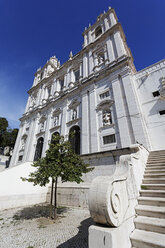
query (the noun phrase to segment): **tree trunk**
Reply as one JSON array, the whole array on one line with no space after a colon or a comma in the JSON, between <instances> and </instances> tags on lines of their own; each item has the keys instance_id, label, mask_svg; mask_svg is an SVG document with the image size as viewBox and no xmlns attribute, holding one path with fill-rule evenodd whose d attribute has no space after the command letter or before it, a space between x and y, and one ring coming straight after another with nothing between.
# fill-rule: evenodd
<instances>
[{"instance_id":1,"label":"tree trunk","mask_svg":"<svg viewBox=\"0 0 165 248\"><path fill-rule=\"evenodd\" d=\"M55 185L54 198L54 219L58 218L57 217L57 182L58 178L56 177L55 181Z\"/></svg>"},{"instance_id":2,"label":"tree trunk","mask_svg":"<svg viewBox=\"0 0 165 248\"><path fill-rule=\"evenodd\" d=\"M50 219L53 218L52 212L53 198L54 182L54 179L52 178L51 192L50 204L49 213L49 217Z\"/></svg>"}]
</instances>

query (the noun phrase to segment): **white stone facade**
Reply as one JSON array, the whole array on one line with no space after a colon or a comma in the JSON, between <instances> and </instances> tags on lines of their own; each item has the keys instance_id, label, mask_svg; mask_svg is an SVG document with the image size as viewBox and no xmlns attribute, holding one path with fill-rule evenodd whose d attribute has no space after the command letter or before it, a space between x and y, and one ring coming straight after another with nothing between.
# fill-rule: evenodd
<instances>
[{"instance_id":1,"label":"white stone facade","mask_svg":"<svg viewBox=\"0 0 165 248\"><path fill-rule=\"evenodd\" d=\"M40 150L41 154L36 156L44 156L45 152L48 148L53 133L57 132L67 138L71 129L78 128L74 130L79 133L79 143L80 154L89 154L129 147L137 142L144 145L148 150L157 149L164 149L165 131L164 125L165 119L165 86L164 82L165 72L165 61L160 62L137 73L133 63L133 57L127 45L124 33L120 23L118 21L114 9L110 8L107 12L98 17L96 23L86 29L83 34L84 38L83 48L79 53L73 56L70 52L69 60L61 65L55 56L50 58L43 68L39 68L36 72L33 85L29 92L29 96L25 112L21 119L21 123L10 166L14 166L20 163L33 161L35 157L36 146L43 146ZM157 92L158 96L153 97L153 92Z\"/></svg>"}]
</instances>

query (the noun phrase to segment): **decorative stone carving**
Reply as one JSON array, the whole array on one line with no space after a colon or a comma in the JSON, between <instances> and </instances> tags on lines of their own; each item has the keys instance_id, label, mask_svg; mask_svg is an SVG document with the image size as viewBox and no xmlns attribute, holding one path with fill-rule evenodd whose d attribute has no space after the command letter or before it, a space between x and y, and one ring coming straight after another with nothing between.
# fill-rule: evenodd
<instances>
[{"instance_id":1,"label":"decorative stone carving","mask_svg":"<svg viewBox=\"0 0 165 248\"><path fill-rule=\"evenodd\" d=\"M71 52L70 50L69 59L70 60L72 60L73 56L72 50Z\"/></svg>"},{"instance_id":2,"label":"decorative stone carving","mask_svg":"<svg viewBox=\"0 0 165 248\"><path fill-rule=\"evenodd\" d=\"M24 134L21 139L21 150L24 150L25 149L26 139L27 141L27 136L28 135Z\"/></svg>"},{"instance_id":3,"label":"decorative stone carving","mask_svg":"<svg viewBox=\"0 0 165 248\"><path fill-rule=\"evenodd\" d=\"M72 114L72 120L78 119L77 118L77 110L75 109L73 109Z\"/></svg>"},{"instance_id":4,"label":"decorative stone carving","mask_svg":"<svg viewBox=\"0 0 165 248\"><path fill-rule=\"evenodd\" d=\"M102 110L108 108L112 106L114 102L114 100L110 99L106 99L108 100L104 100L99 103L96 108L98 110Z\"/></svg>"},{"instance_id":5,"label":"decorative stone carving","mask_svg":"<svg viewBox=\"0 0 165 248\"><path fill-rule=\"evenodd\" d=\"M40 126L40 132L43 132L45 128L45 126L46 116L44 115L40 118L39 122Z\"/></svg>"},{"instance_id":6,"label":"decorative stone carving","mask_svg":"<svg viewBox=\"0 0 165 248\"><path fill-rule=\"evenodd\" d=\"M103 110L103 126L106 126L112 124L112 120L111 111L109 110Z\"/></svg>"},{"instance_id":7,"label":"decorative stone carving","mask_svg":"<svg viewBox=\"0 0 165 248\"><path fill-rule=\"evenodd\" d=\"M109 176L100 176L95 178L92 183L89 192L89 208L92 219L97 223L118 227L124 220L125 216L128 209L128 196L126 186L126 182L128 175L128 173L129 161L125 162L116 165L116 169L113 175Z\"/></svg>"},{"instance_id":8,"label":"decorative stone carving","mask_svg":"<svg viewBox=\"0 0 165 248\"><path fill-rule=\"evenodd\" d=\"M59 124L59 116L55 116L54 119L54 126L58 126Z\"/></svg>"},{"instance_id":9,"label":"decorative stone carving","mask_svg":"<svg viewBox=\"0 0 165 248\"><path fill-rule=\"evenodd\" d=\"M77 107L80 103L81 102L77 99L73 99L69 105L68 107L71 109L73 109Z\"/></svg>"}]
</instances>

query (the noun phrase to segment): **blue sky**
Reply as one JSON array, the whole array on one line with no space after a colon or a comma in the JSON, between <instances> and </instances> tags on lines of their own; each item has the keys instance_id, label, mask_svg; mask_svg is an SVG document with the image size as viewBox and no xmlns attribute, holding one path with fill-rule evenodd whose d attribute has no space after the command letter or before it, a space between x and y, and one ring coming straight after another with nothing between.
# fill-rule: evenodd
<instances>
[{"instance_id":1,"label":"blue sky","mask_svg":"<svg viewBox=\"0 0 165 248\"><path fill-rule=\"evenodd\" d=\"M164 17L165 7L165 0L159 0L85 0L81 1L75 0L64 1L50 0L0 0L0 117L6 117L9 123L12 128L19 126L19 119L24 111L28 96L27 92L32 86L34 74L39 67L44 65L49 58L54 55L63 63L69 58L69 53L72 49L74 55L81 49L83 42L82 32L86 26L95 22L98 15L107 10L109 5L114 8L126 34L127 41L133 55L136 68L138 70L142 69L160 60L165 58L164 50L165 44L165 21Z\"/></svg>"}]
</instances>

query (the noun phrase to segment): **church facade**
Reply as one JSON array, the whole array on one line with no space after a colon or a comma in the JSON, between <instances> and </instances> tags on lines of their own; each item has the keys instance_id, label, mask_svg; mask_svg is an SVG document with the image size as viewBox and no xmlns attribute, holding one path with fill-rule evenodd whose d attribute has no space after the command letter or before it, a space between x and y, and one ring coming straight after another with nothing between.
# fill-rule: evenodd
<instances>
[{"instance_id":1,"label":"church facade","mask_svg":"<svg viewBox=\"0 0 165 248\"><path fill-rule=\"evenodd\" d=\"M14 166L24 162L33 161L44 156L53 135L59 134L69 138L70 132L75 133L71 143L75 152L81 155L99 153L126 148L137 143L141 144L149 150L164 150L165 130L165 60L161 61L138 72L136 70L133 61L133 57L127 44L125 35L121 25L118 21L114 9L109 8L107 12L100 15L97 19L96 23L86 29L83 34L84 38L83 49L74 56L71 51L68 61L61 65L58 59L54 56L49 59L43 68L39 68L36 72L32 88L28 92L29 96L25 111L21 119L20 128L11 161L10 166Z\"/></svg>"}]
</instances>

